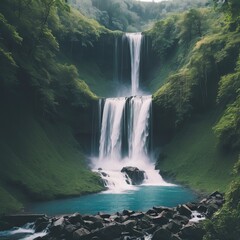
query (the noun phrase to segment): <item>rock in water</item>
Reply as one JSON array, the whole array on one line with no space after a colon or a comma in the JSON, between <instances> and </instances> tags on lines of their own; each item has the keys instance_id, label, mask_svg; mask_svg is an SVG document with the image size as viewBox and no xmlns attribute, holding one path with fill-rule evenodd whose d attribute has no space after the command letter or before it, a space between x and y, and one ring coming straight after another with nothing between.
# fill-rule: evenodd
<instances>
[{"instance_id":1,"label":"rock in water","mask_svg":"<svg viewBox=\"0 0 240 240\"><path fill-rule=\"evenodd\" d=\"M121 171L122 172L126 174L131 180L132 181L132 185L138 185L142 184L143 180L144 182L145 176L144 178L145 171L141 170L140 171L137 167L133 167L127 166L128 167L123 167Z\"/></svg>"}]
</instances>

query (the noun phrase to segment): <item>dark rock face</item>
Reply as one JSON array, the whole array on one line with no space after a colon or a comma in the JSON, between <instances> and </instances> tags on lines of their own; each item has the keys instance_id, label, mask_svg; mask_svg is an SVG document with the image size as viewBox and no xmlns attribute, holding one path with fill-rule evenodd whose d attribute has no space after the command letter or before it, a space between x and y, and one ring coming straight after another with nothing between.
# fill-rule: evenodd
<instances>
[{"instance_id":1,"label":"dark rock face","mask_svg":"<svg viewBox=\"0 0 240 240\"><path fill-rule=\"evenodd\" d=\"M160 207L154 207L145 212L137 212L130 210L124 210L111 215L107 213L99 213L95 215L83 215L76 213L69 216L55 217L51 218L44 216L40 216L35 222L35 231L39 232L47 228L48 232L46 236L36 238L39 240L117 240L142 240L145 236L150 234L153 240L202 240L205 233L198 223L191 221L192 211L198 210L200 215L210 218L222 205L224 201L223 195L218 192L216 192L208 196L198 203L190 203L179 205L174 208ZM198 212L194 212L196 216Z\"/></svg>"},{"instance_id":2,"label":"dark rock face","mask_svg":"<svg viewBox=\"0 0 240 240\"><path fill-rule=\"evenodd\" d=\"M159 239L164 240L169 240L171 237L171 232L168 230L164 228L159 228L159 229L155 231L153 235L152 240L161 240Z\"/></svg>"},{"instance_id":3,"label":"dark rock face","mask_svg":"<svg viewBox=\"0 0 240 240\"><path fill-rule=\"evenodd\" d=\"M137 185L141 184L144 180L144 177L145 171L139 170L139 169L135 167L131 167L130 166L126 167L123 167L121 171L123 173L124 173L131 179L132 185Z\"/></svg>"}]
</instances>

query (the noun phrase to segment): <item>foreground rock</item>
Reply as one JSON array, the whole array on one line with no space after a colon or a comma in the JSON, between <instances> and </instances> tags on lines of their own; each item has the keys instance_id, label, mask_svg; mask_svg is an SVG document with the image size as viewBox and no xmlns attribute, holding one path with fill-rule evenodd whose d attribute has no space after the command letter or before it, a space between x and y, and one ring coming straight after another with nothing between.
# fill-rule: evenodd
<instances>
[{"instance_id":1,"label":"foreground rock","mask_svg":"<svg viewBox=\"0 0 240 240\"><path fill-rule=\"evenodd\" d=\"M131 179L132 185L138 185L142 184L143 180L144 182L145 176L144 178L145 172L145 171L140 170L136 167L132 167L128 166L129 167L123 167L121 171L123 173L124 173Z\"/></svg>"},{"instance_id":2,"label":"foreground rock","mask_svg":"<svg viewBox=\"0 0 240 240\"><path fill-rule=\"evenodd\" d=\"M221 207L224 202L223 194L215 192L210 195L198 203L186 203L173 208L159 206L155 206L151 209L145 212L137 212L129 210L124 210L115 214L99 213L95 215L83 215L76 213L68 216L64 216L56 218L51 218L44 216L39 217L35 222L35 228L37 232L47 229L47 235L43 237L38 237L37 240L120 240L139 240L144 239L145 236L150 235L152 240L202 240L204 234L204 230L200 228L199 224L192 217L192 212L198 210L197 216L208 218Z\"/></svg>"}]
</instances>

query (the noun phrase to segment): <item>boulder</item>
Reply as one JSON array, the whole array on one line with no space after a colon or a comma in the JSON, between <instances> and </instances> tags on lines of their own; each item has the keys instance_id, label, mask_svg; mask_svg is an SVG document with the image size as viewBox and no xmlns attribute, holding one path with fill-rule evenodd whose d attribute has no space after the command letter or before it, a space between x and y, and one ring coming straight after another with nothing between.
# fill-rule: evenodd
<instances>
[{"instance_id":1,"label":"boulder","mask_svg":"<svg viewBox=\"0 0 240 240\"><path fill-rule=\"evenodd\" d=\"M77 227L76 226L72 224L69 224L65 226L64 231L67 237L71 237L73 232L77 230Z\"/></svg>"},{"instance_id":2,"label":"boulder","mask_svg":"<svg viewBox=\"0 0 240 240\"><path fill-rule=\"evenodd\" d=\"M190 202L186 203L186 206L192 211L193 211L197 210L198 204L193 202Z\"/></svg>"},{"instance_id":3,"label":"boulder","mask_svg":"<svg viewBox=\"0 0 240 240\"><path fill-rule=\"evenodd\" d=\"M124 232L125 228L125 226L121 224L120 224L113 223L103 228L98 230L99 231L94 232L94 235L100 238L101 239L107 240L111 240L115 238L119 238L121 237L121 233Z\"/></svg>"},{"instance_id":4,"label":"boulder","mask_svg":"<svg viewBox=\"0 0 240 240\"><path fill-rule=\"evenodd\" d=\"M178 233L182 227L182 224L178 223L180 222L174 221L173 220L167 225L167 229L171 232L174 233Z\"/></svg>"},{"instance_id":5,"label":"boulder","mask_svg":"<svg viewBox=\"0 0 240 240\"><path fill-rule=\"evenodd\" d=\"M213 214L217 211L218 211L219 208L218 205L214 204L210 204L207 209L206 215L208 216L206 217L210 217L208 218L212 217Z\"/></svg>"},{"instance_id":6,"label":"boulder","mask_svg":"<svg viewBox=\"0 0 240 240\"><path fill-rule=\"evenodd\" d=\"M88 230L84 228L81 228L73 232L73 240L86 240L90 239L90 231L88 231Z\"/></svg>"},{"instance_id":7,"label":"boulder","mask_svg":"<svg viewBox=\"0 0 240 240\"><path fill-rule=\"evenodd\" d=\"M145 176L145 171L140 170L136 167L132 167L128 166L129 167L123 167L121 171L121 172L126 174L131 180L132 181L132 185L137 185L141 184L144 180L145 179L144 174Z\"/></svg>"},{"instance_id":8,"label":"boulder","mask_svg":"<svg viewBox=\"0 0 240 240\"><path fill-rule=\"evenodd\" d=\"M102 228L104 226L102 222L98 222L97 220L97 222L89 221L85 220L84 222L84 226L89 230L91 231L98 228Z\"/></svg>"},{"instance_id":9,"label":"boulder","mask_svg":"<svg viewBox=\"0 0 240 240\"><path fill-rule=\"evenodd\" d=\"M64 230L65 224L65 220L62 216L61 218L57 219L56 218L54 222L54 218L52 224L49 228L50 233L55 236L59 236L62 232L63 228Z\"/></svg>"},{"instance_id":10,"label":"boulder","mask_svg":"<svg viewBox=\"0 0 240 240\"><path fill-rule=\"evenodd\" d=\"M159 239L164 240L169 240L171 237L171 232L165 228L160 228L154 232L153 235L152 240L161 240Z\"/></svg>"},{"instance_id":11,"label":"boulder","mask_svg":"<svg viewBox=\"0 0 240 240\"><path fill-rule=\"evenodd\" d=\"M133 219L142 219L140 218L144 217L144 213L140 212L136 213L134 213L130 215L130 218Z\"/></svg>"},{"instance_id":12,"label":"boulder","mask_svg":"<svg viewBox=\"0 0 240 240\"><path fill-rule=\"evenodd\" d=\"M190 218L192 213L192 212L188 206L184 204L183 205L179 205L177 208L177 211L182 215Z\"/></svg>"},{"instance_id":13,"label":"boulder","mask_svg":"<svg viewBox=\"0 0 240 240\"><path fill-rule=\"evenodd\" d=\"M124 215L125 217L125 215L129 216L135 213L135 211L129 210L123 210L122 215Z\"/></svg>"},{"instance_id":14,"label":"boulder","mask_svg":"<svg viewBox=\"0 0 240 240\"><path fill-rule=\"evenodd\" d=\"M49 224L49 222L50 222L48 217L44 216L45 217L41 217L36 220L34 224L35 226L35 232L41 232L45 229L46 229Z\"/></svg>"},{"instance_id":15,"label":"boulder","mask_svg":"<svg viewBox=\"0 0 240 240\"><path fill-rule=\"evenodd\" d=\"M196 224L192 223L188 223L187 225L183 226L182 230L181 228L180 236L184 238L198 240L202 240L203 236L204 236L205 232L202 228L198 227Z\"/></svg>"},{"instance_id":16,"label":"boulder","mask_svg":"<svg viewBox=\"0 0 240 240\"><path fill-rule=\"evenodd\" d=\"M161 215L159 215L155 217L151 217L151 219L152 223L160 225L163 225L169 222L169 219L165 217L160 214Z\"/></svg>"},{"instance_id":17,"label":"boulder","mask_svg":"<svg viewBox=\"0 0 240 240\"><path fill-rule=\"evenodd\" d=\"M171 236L170 240L182 240L179 236L174 234L174 235Z\"/></svg>"},{"instance_id":18,"label":"boulder","mask_svg":"<svg viewBox=\"0 0 240 240\"><path fill-rule=\"evenodd\" d=\"M181 224L187 224L189 222L189 218L185 216L179 214L175 214L173 217L173 219L180 223Z\"/></svg>"},{"instance_id":19,"label":"boulder","mask_svg":"<svg viewBox=\"0 0 240 240\"><path fill-rule=\"evenodd\" d=\"M102 218L110 218L111 214L99 212L98 215Z\"/></svg>"},{"instance_id":20,"label":"boulder","mask_svg":"<svg viewBox=\"0 0 240 240\"><path fill-rule=\"evenodd\" d=\"M204 204L200 204L197 209L198 212L202 213L206 213L207 211L207 206Z\"/></svg>"},{"instance_id":21,"label":"boulder","mask_svg":"<svg viewBox=\"0 0 240 240\"><path fill-rule=\"evenodd\" d=\"M83 224L83 219L81 215L82 214L77 213L73 213L75 214L70 215L68 219L68 221L72 224L77 224L78 223Z\"/></svg>"}]
</instances>

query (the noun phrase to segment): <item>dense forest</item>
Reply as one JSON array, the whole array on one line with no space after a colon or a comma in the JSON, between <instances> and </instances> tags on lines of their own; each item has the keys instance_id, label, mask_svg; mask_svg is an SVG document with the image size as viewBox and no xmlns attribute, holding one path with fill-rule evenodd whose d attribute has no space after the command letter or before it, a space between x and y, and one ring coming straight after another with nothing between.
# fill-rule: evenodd
<instances>
[{"instance_id":1,"label":"dense forest","mask_svg":"<svg viewBox=\"0 0 240 240\"><path fill-rule=\"evenodd\" d=\"M90 151L92 124L92 109L99 97L106 96L117 87L112 80L113 68L114 40L119 37L126 31L142 31L151 49L148 58L151 63L145 69L144 85L153 95L154 126L156 130L154 138L155 144L160 150L156 167L160 169L163 176L204 192L219 190L226 192L226 202L213 221L206 221L203 225L207 232L205 239L238 239L240 232L240 181L239 177L240 165L239 153L240 147L240 6L239 0L217 1L165 1L158 3L147 3L130 0L98 0L71 0L66 2L61 0L0 0L0 102L1 110L0 127L1 131L0 142L0 213L20 211L25 202L71 196L101 191L103 187L99 176L90 171L86 154Z\"/></svg>"}]
</instances>

